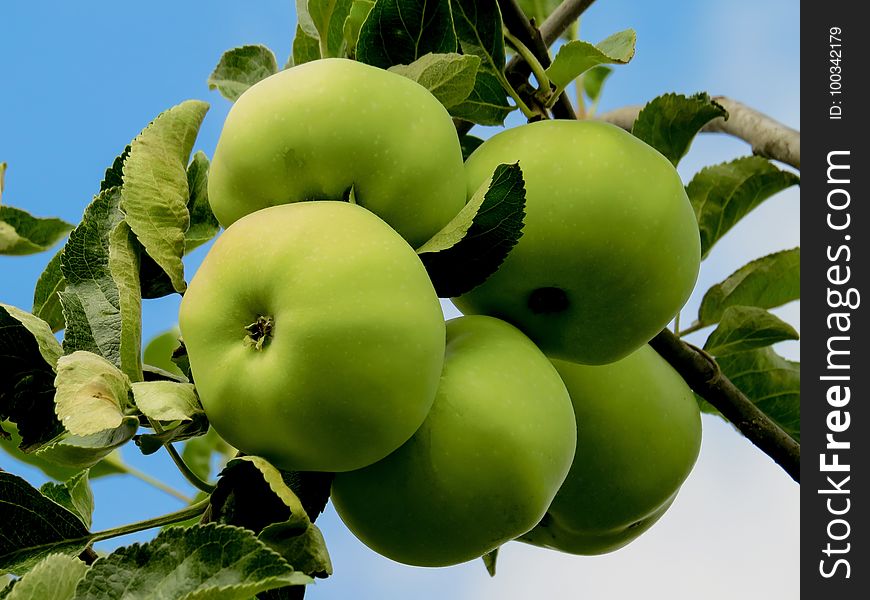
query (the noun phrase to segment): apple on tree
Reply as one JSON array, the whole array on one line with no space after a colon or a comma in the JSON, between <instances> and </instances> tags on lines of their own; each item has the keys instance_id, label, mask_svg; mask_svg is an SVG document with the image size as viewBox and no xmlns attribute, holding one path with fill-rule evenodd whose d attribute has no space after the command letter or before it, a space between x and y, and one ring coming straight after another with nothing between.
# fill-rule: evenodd
<instances>
[{"instance_id":1,"label":"apple on tree","mask_svg":"<svg viewBox=\"0 0 870 600\"><path fill-rule=\"evenodd\" d=\"M700 411L693 393L680 375L647 344L625 358L609 365L591 366L556 360L552 361L564 381L573 403L577 426L577 450L570 472L540 524L522 537L522 541L575 554L600 554L613 551L627 544L649 528L665 513L691 470L699 453L701 438Z\"/></svg>"},{"instance_id":2,"label":"apple on tree","mask_svg":"<svg viewBox=\"0 0 870 600\"><path fill-rule=\"evenodd\" d=\"M347 59L322 59L284 70L255 84L236 101L225 122L211 165L208 186L209 202L218 220L225 228L246 214L273 205L306 200L337 200L348 199L374 212L403 236L416 249L453 219L466 202L461 148L449 113L428 90L406 77Z\"/></svg>"},{"instance_id":3,"label":"apple on tree","mask_svg":"<svg viewBox=\"0 0 870 600\"><path fill-rule=\"evenodd\" d=\"M497 164L519 162L527 188L523 235L496 273L480 285L453 301L464 314L487 314L507 320L529 335L547 355L586 364L603 364L620 359L650 340L679 311L693 289L700 265L700 239L695 216L677 172L665 157L632 135L612 125L595 121L539 121L502 132L483 143L465 162L469 195L491 176Z\"/></svg>"},{"instance_id":4,"label":"apple on tree","mask_svg":"<svg viewBox=\"0 0 870 600\"><path fill-rule=\"evenodd\" d=\"M368 210L346 202L319 201L282 205L257 211L235 222L218 238L192 280L181 302L179 323L201 401L211 424L225 440L245 453L260 455L286 470L342 471L363 467L386 456L410 438L424 420L435 397L444 358L445 328L441 308L431 283L416 253L395 231Z\"/></svg>"},{"instance_id":5,"label":"apple on tree","mask_svg":"<svg viewBox=\"0 0 870 600\"><path fill-rule=\"evenodd\" d=\"M541 519L567 473L575 451L575 424L570 400L560 376L540 350L515 327L492 317L472 316L448 321L446 359L435 403L422 426L409 441L386 458L364 469L335 475L331 495L338 514L355 535L378 553L403 563L421 566L447 566L476 558L529 530Z\"/></svg>"}]
</instances>

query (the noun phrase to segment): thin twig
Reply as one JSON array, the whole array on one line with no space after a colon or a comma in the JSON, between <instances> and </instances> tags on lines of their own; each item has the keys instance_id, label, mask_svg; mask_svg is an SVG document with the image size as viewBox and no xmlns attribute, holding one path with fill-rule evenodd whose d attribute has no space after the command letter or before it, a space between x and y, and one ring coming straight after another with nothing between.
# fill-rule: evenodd
<instances>
[{"instance_id":1,"label":"thin twig","mask_svg":"<svg viewBox=\"0 0 870 600\"><path fill-rule=\"evenodd\" d=\"M540 27L540 32L542 36L544 43L548 46L552 45L568 28L573 23L593 4L595 0L565 0L553 11Z\"/></svg>"},{"instance_id":2,"label":"thin twig","mask_svg":"<svg viewBox=\"0 0 870 600\"><path fill-rule=\"evenodd\" d=\"M548 67L552 61L548 51L549 46L538 29L528 18L515 0L499 0L498 4L500 8L504 25L512 34L530 50L544 68ZM505 73L515 88L520 89L529 76L531 71L530 65L519 55L515 55L506 67ZM552 109L554 116L558 118L575 119L576 117L570 99L563 91ZM575 0L566 0L563 4L573 3Z\"/></svg>"},{"instance_id":3,"label":"thin twig","mask_svg":"<svg viewBox=\"0 0 870 600\"><path fill-rule=\"evenodd\" d=\"M195 487L201 491L209 494L214 491L215 486L204 481L197 476L188 466L171 443L166 443L164 446L170 455L173 461L186 479Z\"/></svg>"},{"instance_id":4,"label":"thin twig","mask_svg":"<svg viewBox=\"0 0 870 600\"><path fill-rule=\"evenodd\" d=\"M511 34L506 27L503 32L505 40L530 66L532 72L537 80L540 87L549 91L551 84L543 66L531 50L517 38Z\"/></svg>"},{"instance_id":5,"label":"thin twig","mask_svg":"<svg viewBox=\"0 0 870 600\"><path fill-rule=\"evenodd\" d=\"M800 169L800 132L789 127L756 110L726 96L718 96L713 99L728 111L728 119L717 118L706 125L701 131L726 133L743 140L751 145L753 153L768 158L776 160ZM597 119L609 122L629 131L643 106L627 106L596 116Z\"/></svg>"},{"instance_id":6,"label":"thin twig","mask_svg":"<svg viewBox=\"0 0 870 600\"><path fill-rule=\"evenodd\" d=\"M178 469L188 482L198 489L208 494L212 493L216 489L214 485L204 481L197 476L184 461L172 444L171 442L165 442L163 445ZM148 418L149 423L157 434L162 434L164 430L157 420Z\"/></svg>"},{"instance_id":7,"label":"thin twig","mask_svg":"<svg viewBox=\"0 0 870 600\"><path fill-rule=\"evenodd\" d=\"M694 323L682 330L678 330L678 336L683 337L699 330L709 326L696 321Z\"/></svg>"},{"instance_id":8,"label":"thin twig","mask_svg":"<svg viewBox=\"0 0 870 600\"><path fill-rule=\"evenodd\" d=\"M649 343L685 380L690 387L713 406L743 433L752 443L769 456L787 472L796 482L800 482L800 445L753 403L724 375L710 356L701 350L682 341L669 330L665 328Z\"/></svg>"},{"instance_id":9,"label":"thin twig","mask_svg":"<svg viewBox=\"0 0 870 600\"><path fill-rule=\"evenodd\" d=\"M84 537L92 542L100 541L149 529L177 523L193 518L202 514L210 504L210 499L207 498L179 511L151 519L121 526L119 527L90 534Z\"/></svg>"}]
</instances>

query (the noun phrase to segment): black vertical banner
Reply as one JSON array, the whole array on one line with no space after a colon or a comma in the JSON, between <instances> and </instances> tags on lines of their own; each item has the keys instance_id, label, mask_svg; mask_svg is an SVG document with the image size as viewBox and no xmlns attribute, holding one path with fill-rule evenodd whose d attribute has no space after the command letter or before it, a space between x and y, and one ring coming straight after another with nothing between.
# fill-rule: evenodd
<instances>
[{"instance_id":1,"label":"black vertical banner","mask_svg":"<svg viewBox=\"0 0 870 600\"><path fill-rule=\"evenodd\" d=\"M870 458L870 363L868 317L870 295L867 279L870 262L867 239L870 234L868 146L870 142L870 126L867 115L870 104L866 82L870 59L870 37L861 14L867 6L860 2L804 2L801 18L801 133L804 142L801 174L802 230L801 350L802 358L801 431L801 587L805 597L838 600L868 597L870 586L870 533L868 529L868 462Z\"/></svg>"}]
</instances>

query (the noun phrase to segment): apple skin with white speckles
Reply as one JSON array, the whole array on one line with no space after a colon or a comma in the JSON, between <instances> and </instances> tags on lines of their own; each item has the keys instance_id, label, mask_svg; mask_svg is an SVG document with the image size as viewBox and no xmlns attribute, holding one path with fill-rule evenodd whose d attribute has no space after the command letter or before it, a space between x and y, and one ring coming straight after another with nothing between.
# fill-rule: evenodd
<instances>
[{"instance_id":1,"label":"apple skin with white speckles","mask_svg":"<svg viewBox=\"0 0 870 600\"><path fill-rule=\"evenodd\" d=\"M444 359L445 327L440 304L426 272L413 249L383 221L365 209L345 202L313 201L270 207L237 220L216 240L185 292L180 308L179 323L199 396L211 425L228 442L243 452L265 457L284 470L342 471L363 467L384 457L409 439L425 419L434 400Z\"/></svg>"},{"instance_id":2,"label":"apple skin with white speckles","mask_svg":"<svg viewBox=\"0 0 870 600\"><path fill-rule=\"evenodd\" d=\"M630 134L608 123L558 120L538 122L510 129L488 139L466 161L467 193L471 194L490 176L497 164L519 162L526 185L526 216L522 237L497 272L481 285L453 301L464 314L487 314L504 319L523 330L550 356L587 364L602 364L618 360L649 341L682 307L694 287L700 265L700 239L695 216L678 173L663 155Z\"/></svg>"},{"instance_id":3,"label":"apple skin with white speckles","mask_svg":"<svg viewBox=\"0 0 870 600\"><path fill-rule=\"evenodd\" d=\"M347 59L323 59L293 67L262 80L244 92L231 109L223 127L210 168L208 191L213 212L225 228L245 215L265 207L304 200L346 200L352 187L355 202L377 214L416 248L440 230L465 205L465 185L461 149L452 120L445 108L425 88L406 77Z\"/></svg>"}]
</instances>

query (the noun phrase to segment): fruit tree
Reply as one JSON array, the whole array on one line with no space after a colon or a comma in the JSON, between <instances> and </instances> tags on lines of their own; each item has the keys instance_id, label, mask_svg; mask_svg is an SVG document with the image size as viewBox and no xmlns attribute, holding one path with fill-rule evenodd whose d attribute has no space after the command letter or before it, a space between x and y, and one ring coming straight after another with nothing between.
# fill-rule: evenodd
<instances>
[{"instance_id":1,"label":"fruit tree","mask_svg":"<svg viewBox=\"0 0 870 600\"><path fill-rule=\"evenodd\" d=\"M188 598L417 597L416 592L365 588L373 577L336 549L346 545L422 590L440 573L486 573L489 585L593 565L639 552L668 553L655 532L689 510L697 481L716 481L714 462L704 454L707 432L738 446L792 487L800 478L800 370L794 304L800 297L800 249L778 241L729 263L736 232L752 226L751 213L769 199L797 193L801 134L747 102L684 87L674 45L672 79L633 96L631 77L651 68L644 53L679 36L675 30L635 26L630 10L608 12L608 0L297 0L292 30L262 17L257 26L284 36L285 49L227 35L208 51L210 72L193 73L191 88L157 77L147 86L170 90L159 105L148 101L132 130L110 126L100 172L88 182L94 198L57 217L40 217L57 205L27 205L43 182L20 180L15 150L1 144L0 239L0 598ZM55 136L52 155L75 157L79 134ZM706 521L698 520L679 544L704 549ZM704 150L709 139L728 140L725 152ZM703 511L714 516L724 509L708 497ZM750 496L754 484L748 478L734 494ZM113 521L99 512L112 503Z\"/></svg>"}]
</instances>

